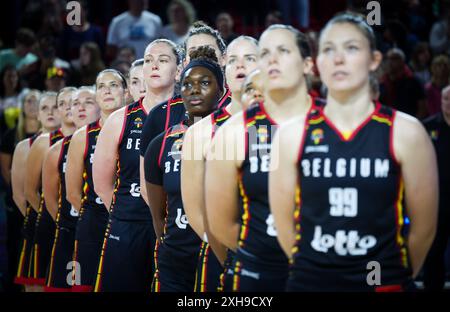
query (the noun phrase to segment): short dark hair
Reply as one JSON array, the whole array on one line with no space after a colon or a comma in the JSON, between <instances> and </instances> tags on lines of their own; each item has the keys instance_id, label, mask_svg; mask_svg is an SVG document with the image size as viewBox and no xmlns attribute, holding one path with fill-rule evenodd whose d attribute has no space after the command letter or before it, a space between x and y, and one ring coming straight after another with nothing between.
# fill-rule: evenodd
<instances>
[{"instance_id":1,"label":"short dark hair","mask_svg":"<svg viewBox=\"0 0 450 312\"><path fill-rule=\"evenodd\" d=\"M309 41L306 35L295 28L289 25L279 24L275 24L270 26L263 32L271 31L270 30L282 29L290 31L295 37L296 43L300 51L302 58L311 57L311 48L309 44Z\"/></svg>"}]
</instances>

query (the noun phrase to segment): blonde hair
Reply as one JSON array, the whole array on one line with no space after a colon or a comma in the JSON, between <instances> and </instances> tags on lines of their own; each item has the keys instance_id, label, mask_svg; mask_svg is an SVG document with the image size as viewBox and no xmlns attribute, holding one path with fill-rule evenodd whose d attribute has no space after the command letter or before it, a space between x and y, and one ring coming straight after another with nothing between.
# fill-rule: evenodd
<instances>
[{"instance_id":1,"label":"blonde hair","mask_svg":"<svg viewBox=\"0 0 450 312\"><path fill-rule=\"evenodd\" d=\"M26 138L26 119L24 105L25 107L25 99L32 94L36 94L37 99L38 103L41 95L41 91L34 89L24 89L19 96L21 113L20 112L17 125L16 138L17 142L19 142ZM39 125L40 129L41 125Z\"/></svg>"}]
</instances>

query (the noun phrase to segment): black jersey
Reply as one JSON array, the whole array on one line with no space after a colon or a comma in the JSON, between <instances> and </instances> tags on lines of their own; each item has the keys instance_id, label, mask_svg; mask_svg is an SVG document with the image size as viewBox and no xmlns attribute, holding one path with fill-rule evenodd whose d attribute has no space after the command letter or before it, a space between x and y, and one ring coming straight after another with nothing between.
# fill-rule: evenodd
<instances>
[{"instance_id":1,"label":"black jersey","mask_svg":"<svg viewBox=\"0 0 450 312\"><path fill-rule=\"evenodd\" d=\"M449 163L450 155L450 127L445 120L442 112L425 119L423 123L433 143L436 153L439 172L439 206L441 211L445 210L450 212L450 167Z\"/></svg>"},{"instance_id":2,"label":"black jersey","mask_svg":"<svg viewBox=\"0 0 450 312\"><path fill-rule=\"evenodd\" d=\"M226 106L227 105L224 105L213 113L211 114L212 130L212 137L214 137L215 133L219 127L225 123L231 116L231 114L227 111Z\"/></svg>"},{"instance_id":3,"label":"black jersey","mask_svg":"<svg viewBox=\"0 0 450 312\"><path fill-rule=\"evenodd\" d=\"M270 117L265 110L263 102L244 111L245 143L245 147L246 155L239 171L239 182L240 231L238 239L238 248L246 254L256 263L265 265L275 268L287 268L288 261L277 240L277 234L268 201L268 177L270 158L271 144L273 136L278 126Z\"/></svg>"},{"instance_id":4,"label":"black jersey","mask_svg":"<svg viewBox=\"0 0 450 312\"><path fill-rule=\"evenodd\" d=\"M120 220L138 221L151 220L151 215L147 205L141 196L140 191L140 179L139 156L140 141L143 124L147 118L147 114L142 104L142 99L125 107L125 113L121 136L119 142L116 178L111 207L111 215Z\"/></svg>"},{"instance_id":5,"label":"black jersey","mask_svg":"<svg viewBox=\"0 0 450 312\"><path fill-rule=\"evenodd\" d=\"M147 119L144 125L141 140L141 146L140 155L144 157L147 149L152 140L158 135L169 128L178 124L187 118L187 114L181 96L177 95L167 101L156 106L151 110ZM219 101L218 108L226 107L231 101L231 93L227 88L225 93Z\"/></svg>"},{"instance_id":6,"label":"black jersey","mask_svg":"<svg viewBox=\"0 0 450 312\"><path fill-rule=\"evenodd\" d=\"M181 96L175 95L174 97L152 108L143 126L141 138L140 155L144 158L147 148L153 139L161 133L165 131L170 127L178 124L186 118L186 113Z\"/></svg>"},{"instance_id":7,"label":"black jersey","mask_svg":"<svg viewBox=\"0 0 450 312\"><path fill-rule=\"evenodd\" d=\"M26 212L25 217L23 223L23 232L24 236L31 239L34 233L34 229L37 215L37 212L32 208L30 203L26 200ZM30 149L32 145L36 139L41 133L37 133L28 139Z\"/></svg>"},{"instance_id":8,"label":"black jersey","mask_svg":"<svg viewBox=\"0 0 450 312\"><path fill-rule=\"evenodd\" d=\"M102 216L102 220L107 220L109 214L107 210L99 196L95 193L94 188L92 172L92 167L94 154L97 142L97 139L101 129L100 124L98 120L86 126L86 138L84 155L83 186L83 191L81 207L80 214L80 218L86 210L90 210L97 215Z\"/></svg>"},{"instance_id":9,"label":"black jersey","mask_svg":"<svg viewBox=\"0 0 450 312\"><path fill-rule=\"evenodd\" d=\"M299 183L296 196L297 208L295 212L296 233L296 242L293 252L293 260L288 288L299 290L324 291L350 291L373 290L375 286L369 286L368 279L369 268L380 268L381 286L406 284L411 274L408 257L406 241L402 234L403 218L403 184L400 167L393 152L392 136L395 111L376 103L374 112L349 136L342 135L323 113L323 109L313 109L307 117L298 161Z\"/></svg>"},{"instance_id":10,"label":"black jersey","mask_svg":"<svg viewBox=\"0 0 450 312\"><path fill-rule=\"evenodd\" d=\"M149 146L149 151L146 155L146 163L148 170L146 170L146 180L150 183L162 185L167 195L167 211L162 242L159 246L159 253L161 253L161 249L166 248L171 254L188 262L193 262L191 267L194 272L201 243L200 239L190 226L187 219L182 202L180 174L181 166L181 152L184 135L188 127L184 122L170 128L166 131L155 138Z\"/></svg>"},{"instance_id":11,"label":"black jersey","mask_svg":"<svg viewBox=\"0 0 450 312\"><path fill-rule=\"evenodd\" d=\"M56 221L57 226L73 229L76 227L76 223L78 218L78 213L71 204L67 201L66 196L67 193L66 190L65 176L67 164L67 157L69 146L71 141L72 135L67 136L63 139L59 158L58 163L58 169L60 177L59 195L58 206L58 211Z\"/></svg>"},{"instance_id":12,"label":"black jersey","mask_svg":"<svg viewBox=\"0 0 450 312\"><path fill-rule=\"evenodd\" d=\"M52 233L54 233L55 228L54 227L54 223L52 218L47 210L45 206L44 195L41 188L41 201L39 207L38 214L36 222L36 227L40 225L44 227L48 224ZM61 130L62 129L57 129L49 134L49 147L53 146L55 143L64 138L64 136Z\"/></svg>"}]
</instances>

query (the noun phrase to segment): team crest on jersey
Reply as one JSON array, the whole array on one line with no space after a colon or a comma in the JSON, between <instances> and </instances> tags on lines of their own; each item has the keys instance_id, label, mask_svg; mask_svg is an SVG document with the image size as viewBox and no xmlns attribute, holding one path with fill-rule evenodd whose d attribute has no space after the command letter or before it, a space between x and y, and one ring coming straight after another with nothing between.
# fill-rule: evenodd
<instances>
[{"instance_id":1,"label":"team crest on jersey","mask_svg":"<svg viewBox=\"0 0 450 312\"><path fill-rule=\"evenodd\" d=\"M134 125L137 126L135 127L139 129L142 128L143 123L141 118L139 117L137 117L134 121Z\"/></svg>"},{"instance_id":2,"label":"team crest on jersey","mask_svg":"<svg viewBox=\"0 0 450 312\"><path fill-rule=\"evenodd\" d=\"M314 129L311 134L311 139L314 143L316 145L320 144L323 141L324 137L324 133L322 129L318 128L319 129Z\"/></svg>"},{"instance_id":3,"label":"team crest on jersey","mask_svg":"<svg viewBox=\"0 0 450 312\"><path fill-rule=\"evenodd\" d=\"M266 143L268 139L268 131L266 127L259 127L257 131L258 138L258 142L261 143Z\"/></svg>"},{"instance_id":4,"label":"team crest on jersey","mask_svg":"<svg viewBox=\"0 0 450 312\"><path fill-rule=\"evenodd\" d=\"M430 136L432 140L437 140L439 136L439 131L437 130L433 130L430 132Z\"/></svg>"},{"instance_id":5,"label":"team crest on jersey","mask_svg":"<svg viewBox=\"0 0 450 312\"><path fill-rule=\"evenodd\" d=\"M177 139L173 144L172 151L181 151L182 146L183 142L183 139L179 138L181 139Z\"/></svg>"}]
</instances>

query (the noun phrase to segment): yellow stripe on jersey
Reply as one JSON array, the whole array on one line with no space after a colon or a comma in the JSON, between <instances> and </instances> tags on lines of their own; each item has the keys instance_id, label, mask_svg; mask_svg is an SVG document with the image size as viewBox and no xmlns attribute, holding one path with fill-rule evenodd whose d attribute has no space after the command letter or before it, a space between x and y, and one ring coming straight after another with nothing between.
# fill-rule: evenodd
<instances>
[{"instance_id":1,"label":"yellow stripe on jersey","mask_svg":"<svg viewBox=\"0 0 450 312\"><path fill-rule=\"evenodd\" d=\"M390 126L392 126L392 121L387 118L375 115L374 116L373 114L372 119L381 123L384 123Z\"/></svg>"},{"instance_id":2,"label":"yellow stripe on jersey","mask_svg":"<svg viewBox=\"0 0 450 312\"><path fill-rule=\"evenodd\" d=\"M301 199L301 191L299 183L298 183L296 187L295 194L295 208L294 213L295 231L296 235L295 237L296 245L295 243L291 250L291 254L294 255L298 252L298 246L301 239L300 228L301 230L300 223L300 219ZM293 260L293 258L292 257L290 260L291 264Z\"/></svg>"},{"instance_id":3,"label":"yellow stripe on jersey","mask_svg":"<svg viewBox=\"0 0 450 312\"><path fill-rule=\"evenodd\" d=\"M313 119L309 119L309 121L308 121L310 125L315 125L320 123L324 121L324 118L322 117L318 117L320 118Z\"/></svg>"},{"instance_id":4,"label":"yellow stripe on jersey","mask_svg":"<svg viewBox=\"0 0 450 312\"><path fill-rule=\"evenodd\" d=\"M244 212L242 216L242 223L240 231L239 239L238 243L240 247L244 247L244 242L248 235L249 228L248 225L250 219L249 204L249 200L244 189L242 178L242 174L240 174L239 177L239 182L238 180L240 195L243 202L243 208Z\"/></svg>"},{"instance_id":5,"label":"yellow stripe on jersey","mask_svg":"<svg viewBox=\"0 0 450 312\"><path fill-rule=\"evenodd\" d=\"M59 234L59 227L57 227L56 230L54 241L52 249L50 263L48 280L47 281L47 287L51 287L53 276L54 264L56 247L57 245Z\"/></svg>"},{"instance_id":6,"label":"yellow stripe on jersey","mask_svg":"<svg viewBox=\"0 0 450 312\"><path fill-rule=\"evenodd\" d=\"M407 250L405 244L405 240L401 232L404 224L403 207L404 186L403 179L401 179L398 192L396 206L395 204L397 218L396 223L397 221L397 229L396 240L399 247L400 248L401 258L402 265L406 268L408 267L408 259Z\"/></svg>"},{"instance_id":7,"label":"yellow stripe on jersey","mask_svg":"<svg viewBox=\"0 0 450 312\"><path fill-rule=\"evenodd\" d=\"M175 101L170 103L170 106L173 106L179 104L183 104L183 100L181 99L177 101Z\"/></svg>"},{"instance_id":8,"label":"yellow stripe on jersey","mask_svg":"<svg viewBox=\"0 0 450 312\"><path fill-rule=\"evenodd\" d=\"M23 273L24 259L26 251L26 250L28 243L26 239L24 239L23 242L23 244L21 252L20 257L17 274L17 277L23 277Z\"/></svg>"},{"instance_id":9,"label":"yellow stripe on jersey","mask_svg":"<svg viewBox=\"0 0 450 312\"><path fill-rule=\"evenodd\" d=\"M351 131L343 131L341 132L344 139L347 140L350 138L353 132Z\"/></svg>"}]
</instances>

